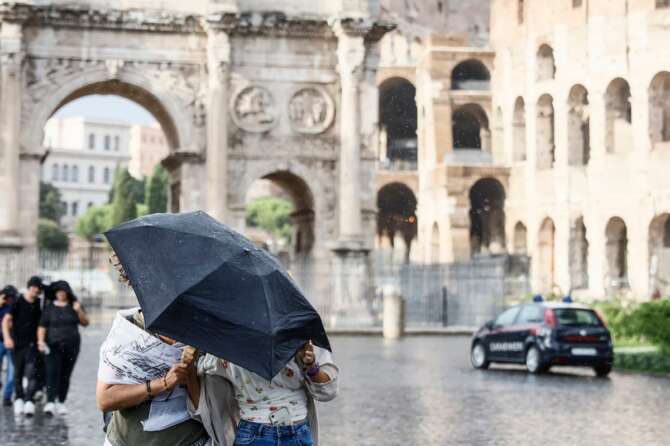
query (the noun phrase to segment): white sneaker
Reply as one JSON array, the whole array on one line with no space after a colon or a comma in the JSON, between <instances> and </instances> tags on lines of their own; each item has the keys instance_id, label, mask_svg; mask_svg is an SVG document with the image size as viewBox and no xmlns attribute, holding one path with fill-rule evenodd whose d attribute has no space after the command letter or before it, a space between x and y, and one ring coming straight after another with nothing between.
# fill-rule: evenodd
<instances>
[{"instance_id":1,"label":"white sneaker","mask_svg":"<svg viewBox=\"0 0 670 446\"><path fill-rule=\"evenodd\" d=\"M30 417L34 415L35 413L35 406L33 402L29 401L27 401L24 406L24 410L23 411L24 415Z\"/></svg>"},{"instance_id":2,"label":"white sneaker","mask_svg":"<svg viewBox=\"0 0 670 446\"><path fill-rule=\"evenodd\" d=\"M17 415L22 415L24 412L24 402L22 399L18 399L14 401L13 406L14 414Z\"/></svg>"},{"instance_id":3,"label":"white sneaker","mask_svg":"<svg viewBox=\"0 0 670 446\"><path fill-rule=\"evenodd\" d=\"M52 416L54 415L56 411L56 407L54 403L53 402L49 402L45 405L43 410L46 415L50 415Z\"/></svg>"},{"instance_id":4,"label":"white sneaker","mask_svg":"<svg viewBox=\"0 0 670 446\"><path fill-rule=\"evenodd\" d=\"M58 415L67 415L68 413L68 411L64 403L56 403L56 408Z\"/></svg>"}]
</instances>

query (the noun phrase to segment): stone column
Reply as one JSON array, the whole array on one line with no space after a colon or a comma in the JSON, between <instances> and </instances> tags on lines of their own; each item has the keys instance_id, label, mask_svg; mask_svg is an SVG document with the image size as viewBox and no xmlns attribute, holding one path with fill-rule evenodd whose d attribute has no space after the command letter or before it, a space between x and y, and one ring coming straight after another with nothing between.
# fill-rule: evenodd
<instances>
[{"instance_id":1,"label":"stone column","mask_svg":"<svg viewBox=\"0 0 670 446\"><path fill-rule=\"evenodd\" d=\"M20 168L20 128L22 83L21 78L21 68L24 56L22 49L22 28L20 24L3 22L0 37L0 186L0 233L3 237L0 243L13 245L19 243L19 212L20 198L19 194Z\"/></svg>"},{"instance_id":2,"label":"stone column","mask_svg":"<svg viewBox=\"0 0 670 446\"><path fill-rule=\"evenodd\" d=\"M350 33L340 23L334 27L338 38L337 58L341 86L340 135L339 186L339 240L345 242L359 242L362 238L361 200L359 190L361 179L360 165L361 161L361 133L360 92L365 60L365 45L363 36Z\"/></svg>"},{"instance_id":3,"label":"stone column","mask_svg":"<svg viewBox=\"0 0 670 446\"><path fill-rule=\"evenodd\" d=\"M208 31L208 75L209 83L208 87L207 134L207 159L206 163L207 181L207 208L209 213L218 220L230 223L227 207L227 185L228 119L227 109L229 101L230 46L228 35L224 32L211 27Z\"/></svg>"}]
</instances>

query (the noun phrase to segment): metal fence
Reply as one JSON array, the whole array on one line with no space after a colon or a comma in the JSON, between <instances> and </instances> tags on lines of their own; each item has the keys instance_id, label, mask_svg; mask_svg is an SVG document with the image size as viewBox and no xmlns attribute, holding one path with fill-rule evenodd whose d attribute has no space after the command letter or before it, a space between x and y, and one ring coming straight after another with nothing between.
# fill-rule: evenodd
<instances>
[{"instance_id":1,"label":"metal fence","mask_svg":"<svg viewBox=\"0 0 670 446\"><path fill-rule=\"evenodd\" d=\"M414 327L477 326L490 319L512 302L529 293L528 258L512 256L478 257L469 262L431 265L409 264L386 264L372 258L366 262L339 262L332 260L294 262L290 267L290 272L329 326L342 326L346 320L350 326L379 326L382 322L384 290L387 286L396 287L405 299L406 325ZM11 283L21 287L32 274L40 274L48 280L67 279L81 299L90 305L101 305L112 308L126 307L138 305L132 289L118 282L116 271L107 263L108 251L97 250L84 256L76 256L60 253L25 250L21 252L5 252L0 255L0 285Z\"/></svg>"}]
</instances>

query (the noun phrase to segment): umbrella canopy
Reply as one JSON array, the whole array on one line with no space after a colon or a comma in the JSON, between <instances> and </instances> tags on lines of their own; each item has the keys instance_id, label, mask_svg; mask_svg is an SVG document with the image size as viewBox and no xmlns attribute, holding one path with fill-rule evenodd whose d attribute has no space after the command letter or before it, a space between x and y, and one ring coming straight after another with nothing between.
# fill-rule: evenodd
<instances>
[{"instance_id":1,"label":"umbrella canopy","mask_svg":"<svg viewBox=\"0 0 670 446\"><path fill-rule=\"evenodd\" d=\"M128 277L143 310L147 329L175 339L232 362L271 380L309 339L322 348L331 349L320 317L276 259L235 231L201 211L181 214L153 214L123 224L105 233Z\"/></svg>"}]
</instances>

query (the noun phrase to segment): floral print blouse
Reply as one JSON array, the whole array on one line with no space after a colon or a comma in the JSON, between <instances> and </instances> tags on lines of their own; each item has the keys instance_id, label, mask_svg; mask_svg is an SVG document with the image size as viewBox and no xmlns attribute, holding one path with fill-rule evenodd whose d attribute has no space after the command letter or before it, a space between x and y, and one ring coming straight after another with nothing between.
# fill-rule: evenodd
<instances>
[{"instance_id":1,"label":"floral print blouse","mask_svg":"<svg viewBox=\"0 0 670 446\"><path fill-rule=\"evenodd\" d=\"M293 423L304 420L307 416L307 397L304 384L304 378L295 360L291 360L283 370L270 381L237 365L221 359L222 367L217 368L219 373L233 384L236 399L239 405L241 419L255 423L272 424L270 416L273 412L281 411L283 415L287 415Z\"/></svg>"}]
</instances>

